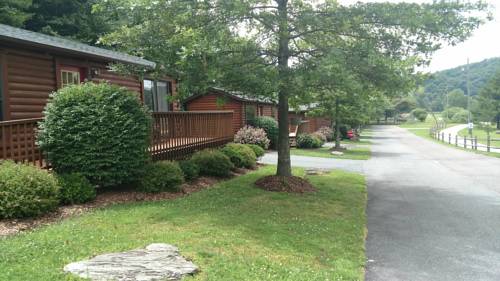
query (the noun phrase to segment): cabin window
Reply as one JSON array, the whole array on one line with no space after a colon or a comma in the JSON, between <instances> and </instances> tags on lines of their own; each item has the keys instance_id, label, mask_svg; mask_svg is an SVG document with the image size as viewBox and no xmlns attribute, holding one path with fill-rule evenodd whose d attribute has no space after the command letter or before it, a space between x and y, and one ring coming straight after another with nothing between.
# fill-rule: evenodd
<instances>
[{"instance_id":1,"label":"cabin window","mask_svg":"<svg viewBox=\"0 0 500 281\"><path fill-rule=\"evenodd\" d=\"M157 81L145 79L143 85L144 83L144 102L152 111L157 112L166 112L170 111L170 107L169 96L171 96L172 90L172 83L169 81Z\"/></svg>"},{"instance_id":2,"label":"cabin window","mask_svg":"<svg viewBox=\"0 0 500 281\"><path fill-rule=\"evenodd\" d=\"M259 106L258 108L259 110L258 115L260 116L264 116L264 107L263 106Z\"/></svg>"},{"instance_id":3,"label":"cabin window","mask_svg":"<svg viewBox=\"0 0 500 281\"><path fill-rule=\"evenodd\" d=\"M61 67L60 75L61 83L61 88L66 86L69 85L75 84L79 84L83 81L83 77L82 73L84 73L82 69L75 67Z\"/></svg>"},{"instance_id":4,"label":"cabin window","mask_svg":"<svg viewBox=\"0 0 500 281\"><path fill-rule=\"evenodd\" d=\"M246 123L250 125L252 125L256 116L256 113L257 109L255 105L251 105L247 104L245 107L245 115Z\"/></svg>"}]
</instances>

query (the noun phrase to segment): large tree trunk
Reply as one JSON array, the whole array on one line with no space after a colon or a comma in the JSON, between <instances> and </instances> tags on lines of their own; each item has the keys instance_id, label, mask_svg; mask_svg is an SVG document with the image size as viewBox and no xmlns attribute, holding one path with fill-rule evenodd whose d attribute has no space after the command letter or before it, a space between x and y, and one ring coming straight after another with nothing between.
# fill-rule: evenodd
<instances>
[{"instance_id":1,"label":"large tree trunk","mask_svg":"<svg viewBox=\"0 0 500 281\"><path fill-rule=\"evenodd\" d=\"M291 166L289 140L289 126L288 113L289 107L288 103L289 93L289 69L288 65L289 57L289 40L290 42L288 27L288 0L275 0L278 4L279 22L279 47L278 52L279 84L279 101L278 110L279 128L277 150L278 148L278 163L276 175L281 176L291 176Z\"/></svg>"},{"instance_id":2,"label":"large tree trunk","mask_svg":"<svg viewBox=\"0 0 500 281\"><path fill-rule=\"evenodd\" d=\"M340 123L339 104L339 100L340 99L336 98L335 103L335 134L336 138L335 139L335 147L336 149L340 149L341 136L340 135Z\"/></svg>"}]
</instances>

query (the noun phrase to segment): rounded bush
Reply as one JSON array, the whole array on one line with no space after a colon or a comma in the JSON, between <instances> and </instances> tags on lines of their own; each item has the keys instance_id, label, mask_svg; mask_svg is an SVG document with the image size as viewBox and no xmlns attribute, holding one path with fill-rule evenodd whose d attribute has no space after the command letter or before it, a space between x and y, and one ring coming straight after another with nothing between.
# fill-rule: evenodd
<instances>
[{"instance_id":1,"label":"rounded bush","mask_svg":"<svg viewBox=\"0 0 500 281\"><path fill-rule=\"evenodd\" d=\"M65 204L80 204L88 202L96 198L96 191L93 185L82 175L78 173L72 173L68 174L58 175L57 177L60 188L59 196L58 196L60 203Z\"/></svg>"},{"instance_id":2,"label":"rounded bush","mask_svg":"<svg viewBox=\"0 0 500 281\"><path fill-rule=\"evenodd\" d=\"M263 129L250 126L245 126L239 130L236 134L234 138L235 143L249 144L253 144L258 145L264 149L266 149L269 147L270 141L267 137L266 133Z\"/></svg>"},{"instance_id":3,"label":"rounded bush","mask_svg":"<svg viewBox=\"0 0 500 281\"><path fill-rule=\"evenodd\" d=\"M321 142L321 146L322 145L327 142L327 137L322 133L317 131L317 132L312 133L311 135L318 138Z\"/></svg>"},{"instance_id":4,"label":"rounded bush","mask_svg":"<svg viewBox=\"0 0 500 281\"><path fill-rule=\"evenodd\" d=\"M323 134L326 138L327 141L331 141L334 140L334 134L333 129L329 127L323 126L324 127L320 127L317 132Z\"/></svg>"},{"instance_id":5,"label":"rounded bush","mask_svg":"<svg viewBox=\"0 0 500 281\"><path fill-rule=\"evenodd\" d=\"M234 165L228 157L222 152L218 150L205 149L207 150L198 151L193 155L191 160L197 164L200 169L200 174L207 176L217 176L222 177L229 176L231 171L234 167Z\"/></svg>"},{"instance_id":6,"label":"rounded bush","mask_svg":"<svg viewBox=\"0 0 500 281\"><path fill-rule=\"evenodd\" d=\"M59 186L56 179L53 175L46 171L30 165L22 164L17 164L11 161L4 161L0 163L0 218L14 218L33 217L38 216L53 210L58 206L59 200L58 201Z\"/></svg>"},{"instance_id":7,"label":"rounded bush","mask_svg":"<svg viewBox=\"0 0 500 281\"><path fill-rule=\"evenodd\" d=\"M265 150L261 147L257 145L253 144L246 144L248 147L252 149L255 154L257 158L259 158L263 156L264 156L265 152Z\"/></svg>"},{"instance_id":8,"label":"rounded bush","mask_svg":"<svg viewBox=\"0 0 500 281\"><path fill-rule=\"evenodd\" d=\"M296 144L298 148L320 148L322 145L322 141L317 137L311 134L301 134L297 136L296 140Z\"/></svg>"},{"instance_id":9,"label":"rounded bush","mask_svg":"<svg viewBox=\"0 0 500 281\"><path fill-rule=\"evenodd\" d=\"M265 116L262 116L255 118L253 122L253 125L258 128L262 128L266 133L267 137L270 141L270 147L276 147L278 140L278 135L279 131L278 127L278 123L274 118Z\"/></svg>"},{"instance_id":10,"label":"rounded bush","mask_svg":"<svg viewBox=\"0 0 500 281\"><path fill-rule=\"evenodd\" d=\"M190 160L184 160L179 162L179 165L183 173L186 180L192 180L198 177L199 175L200 169L199 167L194 161Z\"/></svg>"},{"instance_id":11,"label":"rounded bush","mask_svg":"<svg viewBox=\"0 0 500 281\"><path fill-rule=\"evenodd\" d=\"M469 113L467 110L463 109L459 111L452 116L451 121L454 123L467 123L468 119Z\"/></svg>"},{"instance_id":12,"label":"rounded bush","mask_svg":"<svg viewBox=\"0 0 500 281\"><path fill-rule=\"evenodd\" d=\"M240 168L254 168L256 165L256 155L251 148L244 144L230 143L223 147L221 150L225 155L229 157L234 166Z\"/></svg>"},{"instance_id":13,"label":"rounded bush","mask_svg":"<svg viewBox=\"0 0 500 281\"><path fill-rule=\"evenodd\" d=\"M441 116L446 119L451 120L453 116L457 113L465 110L466 111L465 109L458 107L449 107L442 112Z\"/></svg>"},{"instance_id":14,"label":"rounded bush","mask_svg":"<svg viewBox=\"0 0 500 281\"><path fill-rule=\"evenodd\" d=\"M53 95L45 109L45 118L40 125L38 137L38 143L47 156L55 171L61 174L72 173L80 173L84 176L93 184L101 186L112 186L137 179L148 158L147 149L149 145L149 136L151 125L151 118L148 110L141 103L136 93L123 88L105 83L98 84L90 83L68 86L61 89Z\"/></svg>"},{"instance_id":15,"label":"rounded bush","mask_svg":"<svg viewBox=\"0 0 500 281\"><path fill-rule=\"evenodd\" d=\"M170 161L162 161L148 164L145 169L141 179L139 182L138 190L145 192L154 193L166 191L178 191L180 186L184 181L184 176L182 171L178 164L178 163Z\"/></svg>"},{"instance_id":16,"label":"rounded bush","mask_svg":"<svg viewBox=\"0 0 500 281\"><path fill-rule=\"evenodd\" d=\"M415 117L415 118L421 122L423 122L427 119L428 113L425 109L419 108L415 108L411 113L411 115Z\"/></svg>"}]
</instances>

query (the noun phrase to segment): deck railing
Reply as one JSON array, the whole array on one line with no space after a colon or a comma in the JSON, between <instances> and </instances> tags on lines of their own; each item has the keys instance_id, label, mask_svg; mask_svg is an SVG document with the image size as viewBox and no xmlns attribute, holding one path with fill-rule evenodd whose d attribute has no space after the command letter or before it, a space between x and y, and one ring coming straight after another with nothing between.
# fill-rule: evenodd
<instances>
[{"instance_id":1,"label":"deck railing","mask_svg":"<svg viewBox=\"0 0 500 281\"><path fill-rule=\"evenodd\" d=\"M42 120L42 118L34 118L32 119L27 119L7 121L0 122L0 159L11 159L17 162L21 162L30 163L42 167L46 167L47 163L44 159L43 155L38 147L35 143L36 129L37 131L38 122Z\"/></svg>"},{"instance_id":2,"label":"deck railing","mask_svg":"<svg viewBox=\"0 0 500 281\"><path fill-rule=\"evenodd\" d=\"M222 145L233 140L232 117L232 111L218 111L214 112L179 112L153 113L153 122L151 144L149 151L153 160L170 160L182 158L198 150ZM36 131L39 123L43 118L35 118L33 119L26 119L0 122L0 159L9 159L19 162L30 163L47 169L48 164L43 154L36 144Z\"/></svg>"},{"instance_id":3,"label":"deck railing","mask_svg":"<svg viewBox=\"0 0 500 281\"><path fill-rule=\"evenodd\" d=\"M178 159L201 149L219 146L233 140L232 119L233 111L191 111L189 112L177 112L153 113L153 119L152 142L150 148L150 152L153 160Z\"/></svg>"}]
</instances>

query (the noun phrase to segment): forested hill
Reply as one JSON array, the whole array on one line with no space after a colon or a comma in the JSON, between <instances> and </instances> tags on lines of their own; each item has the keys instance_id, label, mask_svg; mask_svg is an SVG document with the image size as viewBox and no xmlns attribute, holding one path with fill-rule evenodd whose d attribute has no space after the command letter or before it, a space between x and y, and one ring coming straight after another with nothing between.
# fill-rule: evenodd
<instances>
[{"instance_id":1,"label":"forested hill","mask_svg":"<svg viewBox=\"0 0 500 281\"><path fill-rule=\"evenodd\" d=\"M465 65L434 73L431 77L424 82L425 91L430 100L434 101L434 104L443 99L444 93L453 91L455 89L460 89L466 93L466 74L464 70L467 66ZM481 89L493 76L496 72L500 71L500 58L492 58L476 63L469 64L470 69L469 74L470 80L471 94L472 96L477 95Z\"/></svg>"}]
</instances>

